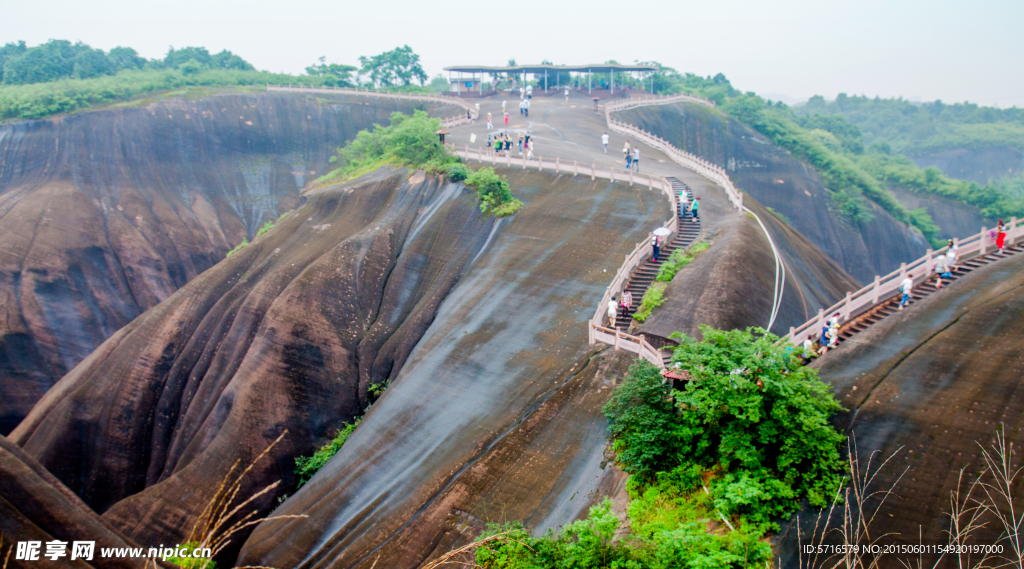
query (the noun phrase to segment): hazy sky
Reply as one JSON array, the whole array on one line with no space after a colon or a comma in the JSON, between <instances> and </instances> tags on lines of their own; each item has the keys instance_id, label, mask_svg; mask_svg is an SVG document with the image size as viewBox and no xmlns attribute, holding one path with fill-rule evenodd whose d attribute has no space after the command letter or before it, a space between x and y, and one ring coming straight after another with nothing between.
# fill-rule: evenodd
<instances>
[{"instance_id":1,"label":"hazy sky","mask_svg":"<svg viewBox=\"0 0 1024 569\"><path fill-rule=\"evenodd\" d=\"M795 101L819 93L831 99L838 93L905 97L914 100L969 101L987 105L1024 106L1024 0L862 0L855 2L777 0L773 1L709 0L694 2L675 0L523 0L509 2L390 0L294 0L286 3L261 0L0 0L0 42L25 40L32 46L52 38L78 40L106 50L119 45L134 47L145 57L161 57L169 47L206 46L211 52L229 48L261 69L298 73L322 55L332 62L355 64L359 55L375 54L407 43L419 54L429 75L439 73L444 66L465 64L504 65L510 57L522 64L548 60L565 64L654 60L682 71L702 74L724 73L736 87L769 97Z\"/></svg>"}]
</instances>

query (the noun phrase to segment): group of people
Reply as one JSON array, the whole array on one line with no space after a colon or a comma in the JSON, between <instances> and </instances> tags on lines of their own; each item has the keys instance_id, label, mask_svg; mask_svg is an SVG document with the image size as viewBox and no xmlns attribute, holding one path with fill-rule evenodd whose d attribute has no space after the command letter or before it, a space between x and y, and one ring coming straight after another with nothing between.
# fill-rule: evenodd
<instances>
[{"instance_id":1,"label":"group of people","mask_svg":"<svg viewBox=\"0 0 1024 569\"><path fill-rule=\"evenodd\" d=\"M828 350L837 346L839 337L841 314L840 312L836 312L825 321L822 327L821 333L817 342L818 347L814 348L814 342L809 338L805 339L803 346L803 359L808 360L814 357L824 355Z\"/></svg>"},{"instance_id":2,"label":"group of people","mask_svg":"<svg viewBox=\"0 0 1024 569\"><path fill-rule=\"evenodd\" d=\"M506 131L503 133L497 133L494 135L488 135L486 143L488 148L493 148L494 155L502 155L509 156L512 148L515 142L510 132ZM525 153L527 159L532 159L535 146L535 141L531 136L529 131L517 133L518 146L520 157Z\"/></svg>"},{"instance_id":3,"label":"group of people","mask_svg":"<svg viewBox=\"0 0 1024 569\"><path fill-rule=\"evenodd\" d=\"M694 223L699 221L699 208L700 198L698 197L691 201L690 202L688 193L684 190L680 190L678 198L679 208L679 216L685 219L689 213L690 217L690 222Z\"/></svg>"},{"instance_id":4,"label":"group of people","mask_svg":"<svg viewBox=\"0 0 1024 569\"><path fill-rule=\"evenodd\" d=\"M607 305L608 328L616 329L616 317L628 318L630 314L630 310L633 304L632 294L626 289L619 297L619 301L615 295L613 295Z\"/></svg>"}]
</instances>

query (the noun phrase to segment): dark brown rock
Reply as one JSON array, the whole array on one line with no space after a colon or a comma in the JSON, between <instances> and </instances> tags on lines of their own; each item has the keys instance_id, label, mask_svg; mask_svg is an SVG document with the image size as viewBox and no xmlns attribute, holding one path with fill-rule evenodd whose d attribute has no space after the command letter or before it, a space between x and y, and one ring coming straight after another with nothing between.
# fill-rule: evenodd
<instances>
[{"instance_id":1,"label":"dark brown rock","mask_svg":"<svg viewBox=\"0 0 1024 569\"><path fill-rule=\"evenodd\" d=\"M84 503L21 448L0 435L0 535L4 536L0 550L0 564L10 569L53 568L141 569L146 566L146 559L102 558L101 548L135 548L139 546L111 528ZM45 544L40 549L40 558L35 561L18 561L14 554L7 555L18 541L39 541L44 542L58 540L66 542L68 555L53 562L42 554L46 552ZM69 559L73 541L95 541L95 547L92 561Z\"/></svg>"},{"instance_id":2,"label":"dark brown rock","mask_svg":"<svg viewBox=\"0 0 1024 569\"><path fill-rule=\"evenodd\" d=\"M0 126L0 320L0 433L9 433L45 391L113 333L224 257L227 251L254 233L262 223L297 205L301 186L322 172L333 149L396 110L411 111L417 104L364 98L338 99L336 104L293 93L214 96L200 101L171 100L139 108L124 108Z\"/></svg>"},{"instance_id":3,"label":"dark brown rock","mask_svg":"<svg viewBox=\"0 0 1024 569\"><path fill-rule=\"evenodd\" d=\"M444 184L419 172L407 181L405 172L384 169L355 183L313 191L307 204L277 223L274 229L196 278L116 333L48 392L11 436L114 526L143 543L170 543L184 538L236 459L246 465L287 428L287 438L249 474L241 496L282 478L285 486L255 505L266 513L274 499L293 482L294 457L310 453L369 405L368 387L393 379L448 295L498 224L480 214L475 197L460 185Z\"/></svg>"}]
</instances>

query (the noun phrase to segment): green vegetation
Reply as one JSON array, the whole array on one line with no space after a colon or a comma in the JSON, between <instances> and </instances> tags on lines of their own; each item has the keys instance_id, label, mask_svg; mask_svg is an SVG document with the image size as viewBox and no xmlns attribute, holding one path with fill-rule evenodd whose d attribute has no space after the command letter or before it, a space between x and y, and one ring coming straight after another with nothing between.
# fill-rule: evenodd
<instances>
[{"instance_id":1,"label":"green vegetation","mask_svg":"<svg viewBox=\"0 0 1024 569\"><path fill-rule=\"evenodd\" d=\"M492 214L499 218L512 215L521 210L523 203L512 195L508 182L494 172L493 168L487 167L473 172L465 181L467 186L476 189L480 204L481 211L487 214Z\"/></svg>"},{"instance_id":2,"label":"green vegetation","mask_svg":"<svg viewBox=\"0 0 1024 569\"><path fill-rule=\"evenodd\" d=\"M734 88L722 74L706 78L690 74L682 75L666 68L655 77L658 92L685 92L704 97L716 103L717 108L749 126L813 167L820 174L831 192L831 208L852 224L864 224L873 217L866 200L872 201L895 218L916 228L935 246L942 246L944 236L924 209L910 210L899 202L889 189L893 187L949 197L980 209L985 216L1007 218L1024 214L1024 198L995 183L984 186L948 178L935 169L921 169L907 159L892 155L893 149L905 151L1004 144L1018 146L1017 129L1024 134L1024 111L1016 109L988 109L973 105L913 104L900 100L887 101L841 96L834 103L827 103L819 97L794 110L779 102L766 101L752 93L742 93ZM940 144L935 124L946 124L943 131L948 139ZM920 127L916 135L912 125L927 120L932 127ZM865 137L859 124L877 134ZM979 121L1003 121L983 124Z\"/></svg>"},{"instance_id":3,"label":"green vegetation","mask_svg":"<svg viewBox=\"0 0 1024 569\"><path fill-rule=\"evenodd\" d=\"M667 282L656 282L650 286L642 297L640 306L633 315L633 319L642 324L650 316L654 309L664 303L664 291L667 286Z\"/></svg>"},{"instance_id":4,"label":"green vegetation","mask_svg":"<svg viewBox=\"0 0 1024 569\"><path fill-rule=\"evenodd\" d=\"M270 230L274 225L274 221L267 221L259 228L254 237L258 237Z\"/></svg>"},{"instance_id":5,"label":"green vegetation","mask_svg":"<svg viewBox=\"0 0 1024 569\"><path fill-rule=\"evenodd\" d=\"M461 163L457 163L450 166L446 174L449 180L453 182L465 181L473 172L468 167Z\"/></svg>"},{"instance_id":6,"label":"green vegetation","mask_svg":"<svg viewBox=\"0 0 1024 569\"><path fill-rule=\"evenodd\" d=\"M178 91L203 87L235 88L271 84L291 84L334 87L379 87L408 92L434 93L437 89L423 86L426 76L419 63L419 57L407 45L375 56L360 58L359 76L353 77L356 67L342 64L327 64L324 56L317 63L306 68L306 75L297 76L258 71L242 58L226 50L211 55L204 47L170 48L163 59L146 60L129 47L117 47L106 53L80 42L73 44L65 40L52 40L39 46L29 47L24 42L8 43L0 49L0 120L35 119L159 95L181 95ZM411 84L415 78L420 85Z\"/></svg>"},{"instance_id":7,"label":"green vegetation","mask_svg":"<svg viewBox=\"0 0 1024 569\"><path fill-rule=\"evenodd\" d=\"M787 216L775 210L769 206L765 206L768 211L775 216L785 223L791 226L791 223Z\"/></svg>"},{"instance_id":8,"label":"green vegetation","mask_svg":"<svg viewBox=\"0 0 1024 569\"><path fill-rule=\"evenodd\" d=\"M246 237L241 243L231 250L226 254L226 258L229 257L238 252L247 245L250 243Z\"/></svg>"},{"instance_id":9,"label":"green vegetation","mask_svg":"<svg viewBox=\"0 0 1024 569\"><path fill-rule=\"evenodd\" d=\"M167 562L178 566L184 569L216 569L217 567L215 560L204 558L182 557L171 556L167 558ZM186 550L190 553L201 546L198 542L194 541L177 546L178 548Z\"/></svg>"},{"instance_id":10,"label":"green vegetation","mask_svg":"<svg viewBox=\"0 0 1024 569\"><path fill-rule=\"evenodd\" d=\"M310 480L316 472L326 464L342 447L361 420L357 417L353 423L344 423L343 428L339 430L334 439L317 450L311 457L296 457L294 473L299 479L298 488Z\"/></svg>"},{"instance_id":11,"label":"green vegetation","mask_svg":"<svg viewBox=\"0 0 1024 569\"><path fill-rule=\"evenodd\" d=\"M701 253L707 250L710 245L706 242L702 242L693 243L687 250L679 249L674 251L660 268L655 278L655 282L668 282L672 280L678 271L690 263Z\"/></svg>"},{"instance_id":12,"label":"green vegetation","mask_svg":"<svg viewBox=\"0 0 1024 569\"><path fill-rule=\"evenodd\" d=\"M477 552L476 562L486 569L609 568L633 569L704 568L763 568L770 563L772 551L764 535L778 530L777 521L793 514L804 499L816 508L828 504L845 481L845 466L838 454L843 438L828 422L839 406L814 371L803 367L775 342L778 338L759 329L726 332L703 326L701 343L684 336L672 359L692 374L684 390L673 390L654 365L642 361L633 365L626 380L619 386L604 409L618 463L629 475L629 534L613 545L611 541L618 524L608 499L591 508L588 518L541 537L533 537L518 525L491 526L486 535L512 530L512 540Z\"/></svg>"},{"instance_id":13,"label":"green vegetation","mask_svg":"<svg viewBox=\"0 0 1024 569\"><path fill-rule=\"evenodd\" d=\"M369 84L380 88L396 86L409 86L415 79L423 87L428 77L419 62L419 56L413 52L410 46L406 45L374 56L360 56L359 61L361 66L359 74L369 76Z\"/></svg>"},{"instance_id":14,"label":"green vegetation","mask_svg":"<svg viewBox=\"0 0 1024 569\"><path fill-rule=\"evenodd\" d=\"M945 104L940 101L920 104L907 101L901 98L891 99L872 98L839 94L834 101L827 101L821 96L814 96L805 104L793 108L796 113L807 117L840 118L864 133L865 145L886 142L896 152L913 155L965 148L981 148L993 146L1010 146L1024 151L1024 109L1015 108L1005 109L982 107L971 103Z\"/></svg>"},{"instance_id":15,"label":"green vegetation","mask_svg":"<svg viewBox=\"0 0 1024 569\"><path fill-rule=\"evenodd\" d=\"M338 168L319 178L316 183L351 179L372 171L386 164L424 169L436 173L446 172L451 165L457 163L458 159L447 152L434 132L440 128L440 120L429 117L424 111L415 111L411 116L398 112L392 113L390 126L375 125L372 131L360 131L355 139L339 150L330 162L338 164Z\"/></svg>"}]
</instances>

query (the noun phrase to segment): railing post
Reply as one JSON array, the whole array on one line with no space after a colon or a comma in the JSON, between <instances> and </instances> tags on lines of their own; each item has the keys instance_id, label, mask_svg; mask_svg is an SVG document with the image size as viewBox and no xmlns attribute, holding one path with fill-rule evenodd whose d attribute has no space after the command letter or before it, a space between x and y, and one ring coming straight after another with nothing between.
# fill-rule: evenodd
<instances>
[{"instance_id":1,"label":"railing post","mask_svg":"<svg viewBox=\"0 0 1024 569\"><path fill-rule=\"evenodd\" d=\"M932 259L933 251L930 247L926 251L926 259L925 272L926 276L930 270Z\"/></svg>"},{"instance_id":2,"label":"railing post","mask_svg":"<svg viewBox=\"0 0 1024 569\"><path fill-rule=\"evenodd\" d=\"M573 169L573 173L574 177L578 175L578 163L577 159L574 159L574 165L573 163L574 168Z\"/></svg>"},{"instance_id":3,"label":"railing post","mask_svg":"<svg viewBox=\"0 0 1024 569\"><path fill-rule=\"evenodd\" d=\"M616 328L614 334L615 334L614 347L615 350L619 350L619 333L616 326Z\"/></svg>"},{"instance_id":4,"label":"railing post","mask_svg":"<svg viewBox=\"0 0 1024 569\"><path fill-rule=\"evenodd\" d=\"M906 278L907 274L907 262L902 262L900 268L900 277L902 278Z\"/></svg>"},{"instance_id":5,"label":"railing post","mask_svg":"<svg viewBox=\"0 0 1024 569\"><path fill-rule=\"evenodd\" d=\"M542 171L543 167L542 162L542 158L539 154L538 157L538 171Z\"/></svg>"},{"instance_id":6,"label":"railing post","mask_svg":"<svg viewBox=\"0 0 1024 569\"><path fill-rule=\"evenodd\" d=\"M844 308L844 313L843 315L845 320L849 320L851 312L850 306L852 299L852 293L848 291L846 294Z\"/></svg>"},{"instance_id":7,"label":"railing post","mask_svg":"<svg viewBox=\"0 0 1024 569\"><path fill-rule=\"evenodd\" d=\"M979 255L985 255L987 229L983 226L981 229L979 243Z\"/></svg>"},{"instance_id":8,"label":"railing post","mask_svg":"<svg viewBox=\"0 0 1024 569\"><path fill-rule=\"evenodd\" d=\"M633 184L633 171L631 168L629 171L629 185L632 186Z\"/></svg>"},{"instance_id":9,"label":"railing post","mask_svg":"<svg viewBox=\"0 0 1024 569\"><path fill-rule=\"evenodd\" d=\"M819 335L821 330L824 325L824 309L819 309L818 313L817 322L817 327L815 331L815 336Z\"/></svg>"},{"instance_id":10,"label":"railing post","mask_svg":"<svg viewBox=\"0 0 1024 569\"><path fill-rule=\"evenodd\" d=\"M596 162L592 163L592 172L591 170L592 177L592 181L596 179Z\"/></svg>"},{"instance_id":11,"label":"railing post","mask_svg":"<svg viewBox=\"0 0 1024 569\"><path fill-rule=\"evenodd\" d=\"M555 165L555 169L556 175L559 171L560 167L560 159L557 155L556 157Z\"/></svg>"},{"instance_id":12,"label":"railing post","mask_svg":"<svg viewBox=\"0 0 1024 569\"><path fill-rule=\"evenodd\" d=\"M872 305L877 304L879 300L880 294L880 275L875 275L874 282L872 292Z\"/></svg>"},{"instance_id":13,"label":"railing post","mask_svg":"<svg viewBox=\"0 0 1024 569\"><path fill-rule=\"evenodd\" d=\"M1014 241L1014 235L1016 231L1017 221L1017 217L1012 217L1010 222L1009 231L1007 232L1007 236L1009 240L1008 244L1012 244Z\"/></svg>"}]
</instances>

